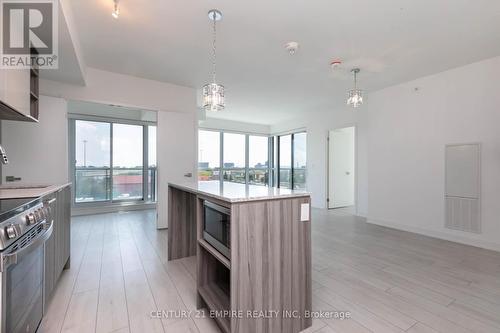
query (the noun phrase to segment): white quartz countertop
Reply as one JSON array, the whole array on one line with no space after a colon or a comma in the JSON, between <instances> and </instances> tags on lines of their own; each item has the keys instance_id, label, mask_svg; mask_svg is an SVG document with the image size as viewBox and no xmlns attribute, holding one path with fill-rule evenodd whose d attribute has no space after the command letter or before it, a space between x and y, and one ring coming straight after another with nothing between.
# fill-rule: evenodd
<instances>
[{"instance_id":1,"label":"white quartz countertop","mask_svg":"<svg viewBox=\"0 0 500 333\"><path fill-rule=\"evenodd\" d=\"M10 184L0 185L0 199L30 198L33 197L41 197L56 191L67 186L72 183L55 184L49 185L36 185L12 183L14 184ZM13 188L18 187L20 188Z\"/></svg>"},{"instance_id":2,"label":"white quartz countertop","mask_svg":"<svg viewBox=\"0 0 500 333\"><path fill-rule=\"evenodd\" d=\"M169 186L197 194L201 194L232 203L235 202L240 202L266 200L270 200L283 198L304 197L310 196L309 192L298 190L294 190L286 189L255 185L248 185L229 182L223 182L222 184L218 181L198 181L200 182L182 183L169 183Z\"/></svg>"}]
</instances>

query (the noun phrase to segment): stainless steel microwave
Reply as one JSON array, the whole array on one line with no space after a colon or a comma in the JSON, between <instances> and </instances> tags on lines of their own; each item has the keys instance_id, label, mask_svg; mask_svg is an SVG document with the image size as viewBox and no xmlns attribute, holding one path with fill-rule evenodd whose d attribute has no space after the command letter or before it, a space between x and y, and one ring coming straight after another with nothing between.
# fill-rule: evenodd
<instances>
[{"instance_id":1,"label":"stainless steel microwave","mask_svg":"<svg viewBox=\"0 0 500 333\"><path fill-rule=\"evenodd\" d=\"M231 236L231 218L230 209L207 201L204 201L204 215L203 234L203 238L211 245L227 258L230 259L230 250L231 246L230 242Z\"/></svg>"}]
</instances>

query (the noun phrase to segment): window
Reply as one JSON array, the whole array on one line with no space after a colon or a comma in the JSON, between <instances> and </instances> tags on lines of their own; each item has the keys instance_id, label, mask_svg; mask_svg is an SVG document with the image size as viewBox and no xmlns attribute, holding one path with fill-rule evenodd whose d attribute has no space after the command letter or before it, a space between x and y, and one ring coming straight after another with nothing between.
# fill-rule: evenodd
<instances>
[{"instance_id":1,"label":"window","mask_svg":"<svg viewBox=\"0 0 500 333\"><path fill-rule=\"evenodd\" d=\"M270 180L270 186L272 183L272 186L277 187L278 177L278 168L279 170L278 161L279 161L278 156L279 149L278 148L278 144L279 140L278 137L271 137L270 140L272 143L272 177Z\"/></svg>"},{"instance_id":2,"label":"window","mask_svg":"<svg viewBox=\"0 0 500 333\"><path fill-rule=\"evenodd\" d=\"M123 123L72 119L71 126L73 134L72 141L74 161L75 204L121 201L156 201L156 126L143 124L127 124Z\"/></svg>"},{"instance_id":3,"label":"window","mask_svg":"<svg viewBox=\"0 0 500 333\"><path fill-rule=\"evenodd\" d=\"M143 199L143 127L138 125L118 124L113 124L113 200L134 199Z\"/></svg>"},{"instance_id":4,"label":"window","mask_svg":"<svg viewBox=\"0 0 500 333\"><path fill-rule=\"evenodd\" d=\"M306 150L307 136L305 132L300 133L293 134L293 189L306 189Z\"/></svg>"},{"instance_id":5,"label":"window","mask_svg":"<svg viewBox=\"0 0 500 333\"><path fill-rule=\"evenodd\" d=\"M224 174L223 179L226 181L246 184L246 136L243 134L227 133L223 133L223 170Z\"/></svg>"},{"instance_id":6,"label":"window","mask_svg":"<svg viewBox=\"0 0 500 333\"><path fill-rule=\"evenodd\" d=\"M200 130L198 137L199 142L198 147L198 179L202 181L219 180L220 176L220 132Z\"/></svg>"},{"instance_id":7,"label":"window","mask_svg":"<svg viewBox=\"0 0 500 333\"><path fill-rule=\"evenodd\" d=\"M110 199L110 169L111 165L110 154L110 140L111 126L109 123L89 121L83 121L77 120L75 126L75 202L82 202L105 201Z\"/></svg>"},{"instance_id":8,"label":"window","mask_svg":"<svg viewBox=\"0 0 500 333\"><path fill-rule=\"evenodd\" d=\"M249 136L249 161L248 165L249 175L249 184L265 185L269 183L269 138L264 136Z\"/></svg>"},{"instance_id":9,"label":"window","mask_svg":"<svg viewBox=\"0 0 500 333\"><path fill-rule=\"evenodd\" d=\"M275 139L278 150L277 149L275 160L278 161L278 166L274 167L279 169L278 174L278 178L276 181L279 187L283 188L298 189L306 189L306 176L307 172L306 165L306 150L307 134L303 132L275 137Z\"/></svg>"},{"instance_id":10,"label":"window","mask_svg":"<svg viewBox=\"0 0 500 333\"><path fill-rule=\"evenodd\" d=\"M306 152L307 134L303 132L274 137L205 130L199 130L198 175L198 181L219 181L258 185L265 185L293 189L306 189Z\"/></svg>"},{"instance_id":11,"label":"window","mask_svg":"<svg viewBox=\"0 0 500 333\"><path fill-rule=\"evenodd\" d=\"M280 136L279 139L279 187L284 188L291 188L292 186L292 135L287 135L285 136Z\"/></svg>"}]
</instances>

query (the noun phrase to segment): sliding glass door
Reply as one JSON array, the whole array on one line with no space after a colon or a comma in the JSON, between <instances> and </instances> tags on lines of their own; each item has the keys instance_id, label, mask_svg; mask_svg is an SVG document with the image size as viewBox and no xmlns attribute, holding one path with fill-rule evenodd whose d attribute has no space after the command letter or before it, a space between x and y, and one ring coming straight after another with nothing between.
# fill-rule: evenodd
<instances>
[{"instance_id":1,"label":"sliding glass door","mask_svg":"<svg viewBox=\"0 0 500 333\"><path fill-rule=\"evenodd\" d=\"M74 175L75 193L74 198L76 204L91 203L98 203L130 201L156 201L156 126L144 124L134 124L76 119L71 122L75 162Z\"/></svg>"},{"instance_id":2,"label":"sliding glass door","mask_svg":"<svg viewBox=\"0 0 500 333\"><path fill-rule=\"evenodd\" d=\"M75 203L108 201L111 197L110 183L111 161L111 148L110 144L111 130L111 124L109 123L90 121L75 121L75 128L74 146L75 150Z\"/></svg>"},{"instance_id":3,"label":"sliding glass door","mask_svg":"<svg viewBox=\"0 0 500 333\"><path fill-rule=\"evenodd\" d=\"M277 150L277 155L274 159L277 161L278 175L277 184L279 188L298 189L306 189L306 177L307 173L306 162L307 136L306 132L300 132L291 134L279 136L276 137L277 143L275 146Z\"/></svg>"},{"instance_id":4,"label":"sliding glass door","mask_svg":"<svg viewBox=\"0 0 500 333\"><path fill-rule=\"evenodd\" d=\"M112 170L113 180L113 200L143 200L143 126L123 124L113 124L113 166Z\"/></svg>"}]
</instances>

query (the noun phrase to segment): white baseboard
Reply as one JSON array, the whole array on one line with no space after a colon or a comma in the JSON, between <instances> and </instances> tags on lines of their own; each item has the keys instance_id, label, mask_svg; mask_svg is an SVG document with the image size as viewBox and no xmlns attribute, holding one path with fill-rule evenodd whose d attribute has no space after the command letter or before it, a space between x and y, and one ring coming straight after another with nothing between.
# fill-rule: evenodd
<instances>
[{"instance_id":1,"label":"white baseboard","mask_svg":"<svg viewBox=\"0 0 500 333\"><path fill-rule=\"evenodd\" d=\"M445 240L463 244L482 248L495 251L500 252L500 243L493 242L476 239L461 235L453 234L455 232L459 233L459 231L450 230L450 233L426 229L382 220L368 218L366 222L372 224L414 233Z\"/></svg>"}]
</instances>

